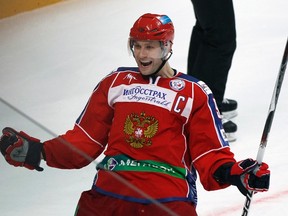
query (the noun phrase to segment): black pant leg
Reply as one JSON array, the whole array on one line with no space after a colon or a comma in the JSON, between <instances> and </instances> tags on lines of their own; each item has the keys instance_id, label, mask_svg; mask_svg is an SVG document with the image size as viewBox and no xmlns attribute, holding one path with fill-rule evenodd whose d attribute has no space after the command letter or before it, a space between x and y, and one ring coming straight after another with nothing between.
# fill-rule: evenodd
<instances>
[{"instance_id":1,"label":"black pant leg","mask_svg":"<svg viewBox=\"0 0 288 216\"><path fill-rule=\"evenodd\" d=\"M233 4L232 0L191 0L193 4L196 22L192 32L188 56L188 74L193 76L205 82L211 89L217 102L218 103L222 102L224 96L229 69L230 69L234 52L236 48L236 39L235 20Z\"/></svg>"}]
</instances>

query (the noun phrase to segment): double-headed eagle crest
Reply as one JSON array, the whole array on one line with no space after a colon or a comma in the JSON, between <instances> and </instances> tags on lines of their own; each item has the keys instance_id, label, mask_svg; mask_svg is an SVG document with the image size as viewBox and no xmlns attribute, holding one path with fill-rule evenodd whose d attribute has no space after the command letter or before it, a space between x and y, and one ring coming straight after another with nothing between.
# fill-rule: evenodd
<instances>
[{"instance_id":1,"label":"double-headed eagle crest","mask_svg":"<svg viewBox=\"0 0 288 216\"><path fill-rule=\"evenodd\" d=\"M152 142L151 138L155 135L158 130L158 120L156 119L152 116L148 116L143 112L139 115L133 113L127 116L124 127L124 131L126 135L126 140L132 147L137 148L142 148L145 146L149 146L153 143Z\"/></svg>"}]
</instances>

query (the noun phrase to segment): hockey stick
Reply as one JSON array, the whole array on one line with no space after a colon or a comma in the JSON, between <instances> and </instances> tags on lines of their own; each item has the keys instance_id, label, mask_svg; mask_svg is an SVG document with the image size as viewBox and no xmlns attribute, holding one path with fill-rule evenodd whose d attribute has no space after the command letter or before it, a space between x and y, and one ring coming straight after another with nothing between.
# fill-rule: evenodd
<instances>
[{"instance_id":1,"label":"hockey stick","mask_svg":"<svg viewBox=\"0 0 288 216\"><path fill-rule=\"evenodd\" d=\"M269 108L268 115L265 124L261 139L260 145L258 151L256 161L260 164L262 163L265 151L267 144L268 137L271 127L273 121L274 115L278 100L283 80L284 77L287 64L288 54L288 38L287 40L282 60L280 68L276 82L273 93ZM248 191L243 209L242 216L248 216L249 210L254 192L252 191Z\"/></svg>"}]
</instances>

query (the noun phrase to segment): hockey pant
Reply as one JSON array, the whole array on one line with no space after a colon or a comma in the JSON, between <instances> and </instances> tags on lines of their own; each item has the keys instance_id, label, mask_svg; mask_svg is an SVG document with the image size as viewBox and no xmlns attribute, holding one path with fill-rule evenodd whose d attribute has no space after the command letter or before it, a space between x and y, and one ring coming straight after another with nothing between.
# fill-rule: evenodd
<instances>
[{"instance_id":1,"label":"hockey pant","mask_svg":"<svg viewBox=\"0 0 288 216\"><path fill-rule=\"evenodd\" d=\"M74 216L124 216L122 215L129 216L160 216L158 215L165 216L175 215L184 216L197 216L194 205L190 203L181 201L162 203L166 208L171 210L174 214L169 213L154 204L144 204L126 201L108 196L103 195L93 190L84 191L81 196Z\"/></svg>"}]
</instances>

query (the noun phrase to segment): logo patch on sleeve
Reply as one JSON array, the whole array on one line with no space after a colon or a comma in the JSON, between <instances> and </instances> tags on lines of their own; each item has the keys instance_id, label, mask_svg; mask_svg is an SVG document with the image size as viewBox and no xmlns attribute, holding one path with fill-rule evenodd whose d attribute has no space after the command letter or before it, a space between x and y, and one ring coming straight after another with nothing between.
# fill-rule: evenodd
<instances>
[{"instance_id":1,"label":"logo patch on sleeve","mask_svg":"<svg viewBox=\"0 0 288 216\"><path fill-rule=\"evenodd\" d=\"M209 88L207 84L202 81L199 81L198 83L207 94L212 94L212 92L210 88Z\"/></svg>"}]
</instances>

